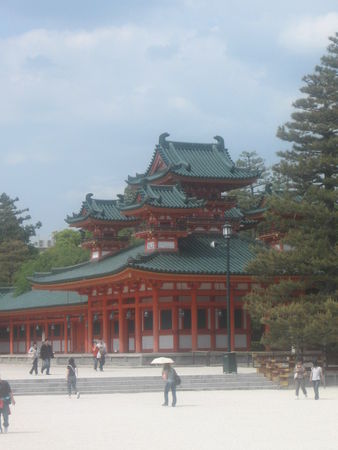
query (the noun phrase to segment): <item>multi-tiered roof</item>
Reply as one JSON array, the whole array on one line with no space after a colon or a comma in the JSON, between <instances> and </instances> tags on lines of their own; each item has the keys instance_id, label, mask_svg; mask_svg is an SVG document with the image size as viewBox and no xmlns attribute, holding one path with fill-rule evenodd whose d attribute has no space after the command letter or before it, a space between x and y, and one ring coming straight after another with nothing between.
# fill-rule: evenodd
<instances>
[{"instance_id":1,"label":"multi-tiered roof","mask_svg":"<svg viewBox=\"0 0 338 450\"><path fill-rule=\"evenodd\" d=\"M79 213L67 217L66 221L71 225L91 233L84 243L92 249L92 257L95 261L47 274L36 274L33 281L36 287L51 286L55 289L76 289L86 281L104 278L129 276L130 271L154 273L205 275L221 274L225 271L223 250L209 248L211 240L222 240L222 227L226 219L232 221L236 230L241 225L246 228L255 225L256 221L248 218L236 206L235 199L221 193L250 184L258 178L258 173L237 167L231 159L221 137L215 136L216 142L207 144L168 141L166 133L161 135L146 173L128 177L126 191L115 200L98 200L88 193ZM244 274L246 264L253 258L251 243L236 236L232 236L230 273L235 274ZM132 246L128 243L129 234L123 232L126 228L143 241Z\"/></svg>"},{"instance_id":2,"label":"multi-tiered roof","mask_svg":"<svg viewBox=\"0 0 338 450\"><path fill-rule=\"evenodd\" d=\"M235 208L235 200L230 197L222 197L223 192L251 184L257 178L258 174L247 169L236 167L224 145L224 139L216 135L214 143L188 143L167 140L168 134L164 133L160 136L146 173L128 176L125 194L119 195L117 200L98 200L93 198L92 194L87 195L79 213L67 217L66 221L71 225L90 232L90 236L84 243L98 259L106 253L115 253L128 245L128 235L122 235L121 230L132 227L136 237L144 239L146 252L152 252L157 250L178 251L178 239L196 233L216 233L221 231L224 220L224 214L236 215L236 223L248 223L242 213Z\"/></svg>"}]
</instances>

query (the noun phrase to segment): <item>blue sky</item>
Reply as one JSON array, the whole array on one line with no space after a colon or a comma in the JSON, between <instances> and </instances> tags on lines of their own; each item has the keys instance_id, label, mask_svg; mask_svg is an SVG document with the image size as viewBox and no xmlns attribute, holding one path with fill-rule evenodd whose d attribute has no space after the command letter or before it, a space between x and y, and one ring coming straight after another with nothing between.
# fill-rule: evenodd
<instances>
[{"instance_id":1,"label":"blue sky","mask_svg":"<svg viewBox=\"0 0 338 450\"><path fill-rule=\"evenodd\" d=\"M0 0L0 154L1 174L0 191L21 199L18 206L30 208L32 219L44 223L38 235L45 239L52 231L66 228L64 217L78 211L87 192L93 192L96 198L113 198L124 190L126 176L145 171L160 133L170 132L170 139L210 143L215 135L222 135L232 157L236 160L242 151L256 151L270 165L277 161L276 152L286 145L275 138L277 127L288 120L292 111L292 101L299 97L302 77L312 71L326 50L329 36L338 31L338 7L336 1L326 0L320 2L298 0L278 2L263 0L234 1L230 0L100 0L95 2L87 0Z\"/></svg>"}]
</instances>

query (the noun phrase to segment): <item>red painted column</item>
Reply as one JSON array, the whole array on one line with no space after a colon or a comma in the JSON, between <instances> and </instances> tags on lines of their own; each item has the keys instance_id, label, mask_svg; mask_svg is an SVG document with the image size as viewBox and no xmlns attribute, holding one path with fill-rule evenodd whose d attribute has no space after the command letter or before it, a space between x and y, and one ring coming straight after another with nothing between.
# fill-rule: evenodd
<instances>
[{"instance_id":1,"label":"red painted column","mask_svg":"<svg viewBox=\"0 0 338 450\"><path fill-rule=\"evenodd\" d=\"M10 336L9 349L9 353L12 354L14 353L14 344L13 340L14 336L12 335L14 335L13 330L14 332L13 328L13 324L11 321L9 326L10 330Z\"/></svg>"},{"instance_id":2,"label":"red painted column","mask_svg":"<svg viewBox=\"0 0 338 450\"><path fill-rule=\"evenodd\" d=\"M192 343L192 351L196 351L198 347L198 339L197 332L198 334L197 325L197 291L196 287L193 287L191 295L191 323Z\"/></svg>"},{"instance_id":3,"label":"red painted column","mask_svg":"<svg viewBox=\"0 0 338 450\"><path fill-rule=\"evenodd\" d=\"M211 350L215 350L216 348L216 337L215 330L216 326L215 321L215 308L213 304L212 303L209 310L210 312L210 344Z\"/></svg>"},{"instance_id":4,"label":"red painted column","mask_svg":"<svg viewBox=\"0 0 338 450\"><path fill-rule=\"evenodd\" d=\"M30 340L30 326L29 322L27 322L25 323L26 331L26 354L30 348L31 343Z\"/></svg>"},{"instance_id":5,"label":"red painted column","mask_svg":"<svg viewBox=\"0 0 338 450\"><path fill-rule=\"evenodd\" d=\"M107 300L105 297L103 301L102 321L102 338L104 342L108 345L108 325L107 306Z\"/></svg>"},{"instance_id":6,"label":"red painted column","mask_svg":"<svg viewBox=\"0 0 338 450\"><path fill-rule=\"evenodd\" d=\"M230 309L231 315L230 313L231 329L231 347L232 351L235 351L235 308L234 295L234 291L231 287L230 289Z\"/></svg>"},{"instance_id":7,"label":"red painted column","mask_svg":"<svg viewBox=\"0 0 338 450\"><path fill-rule=\"evenodd\" d=\"M66 318L65 318L63 322L64 332L64 353L67 354L68 352L68 324Z\"/></svg>"},{"instance_id":8,"label":"red painted column","mask_svg":"<svg viewBox=\"0 0 338 450\"><path fill-rule=\"evenodd\" d=\"M89 343L88 338L88 322L86 318L84 318L83 321L83 325L85 329L84 330L84 347L85 353L89 353L90 351ZM87 324L87 328L86 326Z\"/></svg>"},{"instance_id":9,"label":"red painted column","mask_svg":"<svg viewBox=\"0 0 338 450\"><path fill-rule=\"evenodd\" d=\"M139 354L142 350L142 345L141 326L141 312L139 302L139 294L137 291L135 294L135 352Z\"/></svg>"},{"instance_id":10,"label":"red painted column","mask_svg":"<svg viewBox=\"0 0 338 450\"><path fill-rule=\"evenodd\" d=\"M172 329L173 333L173 351L176 352L178 351L179 346L178 327L178 305L176 299L174 301L174 305L172 309L172 315L173 325Z\"/></svg>"},{"instance_id":11,"label":"red painted column","mask_svg":"<svg viewBox=\"0 0 338 450\"><path fill-rule=\"evenodd\" d=\"M119 322L119 351L120 353L124 353L126 352L125 343L125 322L123 306L123 300L121 292L119 295L118 302Z\"/></svg>"},{"instance_id":12,"label":"red painted column","mask_svg":"<svg viewBox=\"0 0 338 450\"><path fill-rule=\"evenodd\" d=\"M153 352L158 352L159 350L159 315L158 296L158 292L157 288L154 284L152 287L153 307Z\"/></svg>"},{"instance_id":13,"label":"red painted column","mask_svg":"<svg viewBox=\"0 0 338 450\"><path fill-rule=\"evenodd\" d=\"M247 344L247 350L250 350L251 346L251 318L248 312L245 312L246 316L246 326Z\"/></svg>"},{"instance_id":14,"label":"red painted column","mask_svg":"<svg viewBox=\"0 0 338 450\"><path fill-rule=\"evenodd\" d=\"M88 347L90 352L91 352L93 341L93 321L91 307L89 300L88 301L88 310L87 323L88 327L87 331Z\"/></svg>"}]
</instances>

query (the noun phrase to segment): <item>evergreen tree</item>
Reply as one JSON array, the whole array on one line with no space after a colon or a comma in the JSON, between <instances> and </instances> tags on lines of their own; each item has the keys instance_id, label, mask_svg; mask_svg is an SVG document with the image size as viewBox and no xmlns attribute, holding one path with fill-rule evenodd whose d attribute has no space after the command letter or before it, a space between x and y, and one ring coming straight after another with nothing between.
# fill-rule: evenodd
<instances>
[{"instance_id":1,"label":"evergreen tree","mask_svg":"<svg viewBox=\"0 0 338 450\"><path fill-rule=\"evenodd\" d=\"M35 235L35 230L41 226L40 222L34 225L30 224L26 225L25 222L31 219L30 215L25 214L29 209L19 209L15 206L19 198L11 199L7 194L3 193L0 196L0 285L10 286L12 284L14 273L18 270L22 263L36 253L35 249L29 242L31 237Z\"/></svg>"},{"instance_id":2,"label":"evergreen tree","mask_svg":"<svg viewBox=\"0 0 338 450\"><path fill-rule=\"evenodd\" d=\"M248 308L252 315L268 326L263 341L271 347L289 349L293 346L300 350L310 347L319 347L326 348L338 344L337 329L337 317L338 313L337 286L338 276L337 227L338 129L338 33L331 40L327 55L321 59L321 65L316 66L314 73L303 78L305 85L300 89L305 96L294 102L295 111L291 116L291 120L277 130L278 137L293 144L291 149L278 152L281 160L274 168L275 176L284 180L283 188L278 194L270 197L266 222L280 237L284 252L276 248L262 250L249 269L260 276L266 288L252 293L248 298ZM279 284L273 284L277 276L280 280Z\"/></svg>"},{"instance_id":3,"label":"evergreen tree","mask_svg":"<svg viewBox=\"0 0 338 450\"><path fill-rule=\"evenodd\" d=\"M240 155L239 159L235 162L237 167L248 169L253 173L258 173L259 175L257 181L249 186L242 188L233 190L228 192L228 195L236 197L238 207L242 210L248 210L256 208L260 202L264 193L265 186L269 183L269 170L265 165L264 160L254 151L249 152L243 151Z\"/></svg>"}]
</instances>

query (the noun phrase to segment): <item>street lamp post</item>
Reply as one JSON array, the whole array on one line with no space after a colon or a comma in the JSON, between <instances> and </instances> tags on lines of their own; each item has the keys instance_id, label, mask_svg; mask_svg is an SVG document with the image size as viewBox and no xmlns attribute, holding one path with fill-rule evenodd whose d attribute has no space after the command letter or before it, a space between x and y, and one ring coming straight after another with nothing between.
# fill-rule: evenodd
<instances>
[{"instance_id":1,"label":"street lamp post","mask_svg":"<svg viewBox=\"0 0 338 450\"><path fill-rule=\"evenodd\" d=\"M223 227L223 236L226 241L226 292L227 314L227 351L230 352L232 351L231 344L231 331L230 308L230 247L231 227L230 223L226 222Z\"/></svg>"},{"instance_id":2,"label":"street lamp post","mask_svg":"<svg viewBox=\"0 0 338 450\"><path fill-rule=\"evenodd\" d=\"M230 240L232 228L230 223L226 222L223 227L223 236L226 241L226 293L227 315L227 351L224 356L223 367L223 372L228 373L237 373L237 369L236 354L232 351L231 338L231 315L230 292ZM210 245L214 249L218 244L214 240Z\"/></svg>"}]
</instances>

